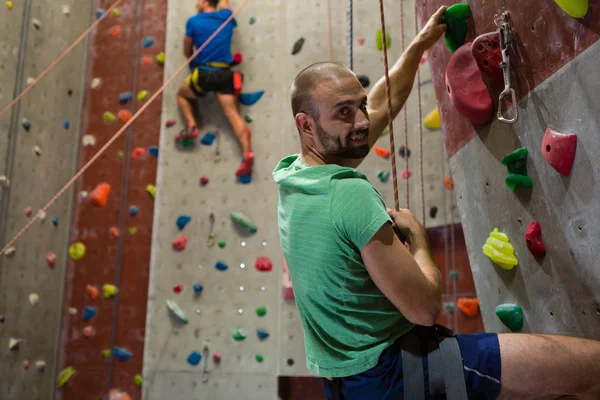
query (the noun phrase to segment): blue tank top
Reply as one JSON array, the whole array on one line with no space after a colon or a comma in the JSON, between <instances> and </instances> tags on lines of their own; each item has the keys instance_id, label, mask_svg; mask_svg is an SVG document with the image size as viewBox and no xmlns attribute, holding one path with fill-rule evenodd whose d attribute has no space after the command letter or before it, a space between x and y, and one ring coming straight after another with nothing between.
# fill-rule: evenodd
<instances>
[{"instance_id":1,"label":"blue tank top","mask_svg":"<svg viewBox=\"0 0 600 400\"><path fill-rule=\"evenodd\" d=\"M194 16L188 19L186 26L186 36L191 37L193 40L195 49L199 48L233 13L229 8L214 12L201 12ZM209 62L220 62L233 63L233 58L231 52L231 43L234 29L238 24L233 18L203 50L194 58L193 66L197 66Z\"/></svg>"}]
</instances>

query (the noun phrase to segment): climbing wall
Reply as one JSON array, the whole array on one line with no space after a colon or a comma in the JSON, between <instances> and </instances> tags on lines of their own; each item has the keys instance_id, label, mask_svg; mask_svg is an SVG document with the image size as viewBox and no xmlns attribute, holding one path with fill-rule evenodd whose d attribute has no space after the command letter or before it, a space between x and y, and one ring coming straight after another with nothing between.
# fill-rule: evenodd
<instances>
[{"instance_id":1,"label":"climbing wall","mask_svg":"<svg viewBox=\"0 0 600 400\"><path fill-rule=\"evenodd\" d=\"M524 315L523 331L557 333L598 338L600 307L597 265L598 212L597 207L599 192L595 182L600 169L593 160L598 148L596 136L600 127L598 106L594 96L600 89L597 68L600 51L599 37L600 9L598 2L590 2L586 18L576 19L566 14L555 2L549 1L534 7L520 7L515 3L491 0L484 3L469 1L472 17L468 20L469 31L466 41L472 41L478 35L496 30L493 20L494 16L508 10L516 44L511 60L512 84L517 93L519 118L515 125L509 125L496 120L476 128L455 108L447 93L444 77L450 54L443 42L436 45L430 59L437 98L441 111L445 142L456 184L456 189L469 255L486 331L509 331L496 316L494 310L500 303L515 303L521 305ZM572 170L568 176L561 176L545 160L544 153L554 149L541 145L547 127L566 133L576 133L577 147ZM490 233L496 227L509 236L520 265L508 271L499 267L483 254L482 247ZM522 146L528 148L527 173L533 184L532 190L521 186L514 193L505 184L507 169L500 163L503 157ZM526 229L534 220L540 223L546 250L546 256L536 258L528 251L525 241ZM443 1L419 1L419 13L422 20L428 17Z\"/></svg>"}]
</instances>

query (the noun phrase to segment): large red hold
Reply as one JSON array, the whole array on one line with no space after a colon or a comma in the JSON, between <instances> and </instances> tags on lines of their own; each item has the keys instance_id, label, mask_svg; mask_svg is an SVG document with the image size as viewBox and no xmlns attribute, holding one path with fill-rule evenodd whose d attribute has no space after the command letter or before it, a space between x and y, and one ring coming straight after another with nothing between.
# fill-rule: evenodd
<instances>
[{"instance_id":1,"label":"large red hold","mask_svg":"<svg viewBox=\"0 0 600 400\"><path fill-rule=\"evenodd\" d=\"M550 128L547 128L542 143L542 154L546 161L558 172L564 176L568 176L571 171L575 155L577 144L577 136L573 133L568 133L566 134L558 132Z\"/></svg>"},{"instance_id":2,"label":"large red hold","mask_svg":"<svg viewBox=\"0 0 600 400\"><path fill-rule=\"evenodd\" d=\"M500 49L500 41L499 32L492 32L478 36L473 42L471 52L481 72L493 82L497 82L502 83L504 78L502 69L500 65L502 61L502 55Z\"/></svg>"},{"instance_id":3,"label":"large red hold","mask_svg":"<svg viewBox=\"0 0 600 400\"><path fill-rule=\"evenodd\" d=\"M541 228L540 224L536 221L532 221L528 227L526 231L525 238L526 245L528 249L534 257L544 257L546 253L546 249L542 239L542 235Z\"/></svg>"},{"instance_id":4,"label":"large red hold","mask_svg":"<svg viewBox=\"0 0 600 400\"><path fill-rule=\"evenodd\" d=\"M272 270L272 262L268 257L264 256L257 258L255 264L255 268L259 271L263 272L267 272Z\"/></svg>"},{"instance_id":5,"label":"large red hold","mask_svg":"<svg viewBox=\"0 0 600 400\"><path fill-rule=\"evenodd\" d=\"M187 244L187 236L183 234L178 238L173 240L172 243L173 249L177 251L183 251L185 248Z\"/></svg>"},{"instance_id":6,"label":"large red hold","mask_svg":"<svg viewBox=\"0 0 600 400\"><path fill-rule=\"evenodd\" d=\"M474 124L486 124L493 116L493 104L487 88L483 80L479 69L471 51L472 43L469 42L460 47L451 57L448 64L445 75L446 89L455 109L465 116Z\"/></svg>"}]
</instances>

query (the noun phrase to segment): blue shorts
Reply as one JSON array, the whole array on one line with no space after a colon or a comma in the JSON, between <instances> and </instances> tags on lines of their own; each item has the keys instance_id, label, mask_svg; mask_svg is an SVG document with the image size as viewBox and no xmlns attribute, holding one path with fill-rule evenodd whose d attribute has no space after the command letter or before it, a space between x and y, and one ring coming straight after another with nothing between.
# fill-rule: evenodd
<instances>
[{"instance_id":1,"label":"blue shorts","mask_svg":"<svg viewBox=\"0 0 600 400\"><path fill-rule=\"evenodd\" d=\"M501 363L499 343L496 333L477 333L475 334L460 334L456 335L462 356L466 386L469 400L489 400L496 399L500 392ZM363 373L341 379L342 400L404 400L404 390L401 351L392 346L383 352L377 365L371 369ZM428 361L427 356L423 356L423 363L426 398L429 398ZM333 383L323 378L327 400L332 400L331 388Z\"/></svg>"}]
</instances>

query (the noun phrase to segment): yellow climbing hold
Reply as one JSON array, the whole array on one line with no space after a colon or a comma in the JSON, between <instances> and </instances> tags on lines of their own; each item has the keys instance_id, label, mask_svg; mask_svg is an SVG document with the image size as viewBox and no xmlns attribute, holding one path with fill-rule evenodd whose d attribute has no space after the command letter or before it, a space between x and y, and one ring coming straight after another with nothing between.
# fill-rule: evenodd
<instances>
[{"instance_id":1,"label":"yellow climbing hold","mask_svg":"<svg viewBox=\"0 0 600 400\"><path fill-rule=\"evenodd\" d=\"M13 2L11 1L6 1L6 5L8 9L8 10L12 10L13 6Z\"/></svg>"},{"instance_id":2,"label":"yellow climbing hold","mask_svg":"<svg viewBox=\"0 0 600 400\"><path fill-rule=\"evenodd\" d=\"M76 370L71 366L70 366L61 371L59 375L57 382L57 386L58 388L62 388L71 378L76 372Z\"/></svg>"},{"instance_id":3,"label":"yellow climbing hold","mask_svg":"<svg viewBox=\"0 0 600 400\"><path fill-rule=\"evenodd\" d=\"M510 270L519 263L514 254L514 247L510 244L508 236L504 233L498 232L498 228L495 228L493 232L491 232L483 247L484 254L501 267L506 270Z\"/></svg>"},{"instance_id":4,"label":"yellow climbing hold","mask_svg":"<svg viewBox=\"0 0 600 400\"><path fill-rule=\"evenodd\" d=\"M424 120L424 124L427 128L432 129L440 129L441 127L441 122L440 117L439 110L437 107L427 115Z\"/></svg>"},{"instance_id":5,"label":"yellow climbing hold","mask_svg":"<svg viewBox=\"0 0 600 400\"><path fill-rule=\"evenodd\" d=\"M108 123L111 123L116 121L116 115L111 112L108 111L103 114L104 121Z\"/></svg>"},{"instance_id":6,"label":"yellow climbing hold","mask_svg":"<svg viewBox=\"0 0 600 400\"><path fill-rule=\"evenodd\" d=\"M120 10L118 8L114 8L112 12L112 15L115 17L120 17Z\"/></svg>"},{"instance_id":7,"label":"yellow climbing hold","mask_svg":"<svg viewBox=\"0 0 600 400\"><path fill-rule=\"evenodd\" d=\"M154 200L156 193L156 189L154 185L150 184L146 187L147 192L151 195L151 196Z\"/></svg>"},{"instance_id":8,"label":"yellow climbing hold","mask_svg":"<svg viewBox=\"0 0 600 400\"><path fill-rule=\"evenodd\" d=\"M588 8L588 0L554 0L566 13L572 17L577 18L583 18L587 14Z\"/></svg>"},{"instance_id":9,"label":"yellow climbing hold","mask_svg":"<svg viewBox=\"0 0 600 400\"><path fill-rule=\"evenodd\" d=\"M162 52L155 56L158 63L162 65L164 65L166 57L165 53L163 52Z\"/></svg>"},{"instance_id":10,"label":"yellow climbing hold","mask_svg":"<svg viewBox=\"0 0 600 400\"><path fill-rule=\"evenodd\" d=\"M389 131L387 127L381 134L380 136L385 136L389 134Z\"/></svg>"},{"instance_id":11,"label":"yellow climbing hold","mask_svg":"<svg viewBox=\"0 0 600 400\"><path fill-rule=\"evenodd\" d=\"M137 100L141 102L145 100L146 99L148 95L148 91L147 90L143 90L139 92L137 96Z\"/></svg>"},{"instance_id":12,"label":"yellow climbing hold","mask_svg":"<svg viewBox=\"0 0 600 400\"><path fill-rule=\"evenodd\" d=\"M116 286L111 284L107 284L103 285L103 294L105 299L108 299L114 296L118 293L118 290Z\"/></svg>"},{"instance_id":13,"label":"yellow climbing hold","mask_svg":"<svg viewBox=\"0 0 600 400\"><path fill-rule=\"evenodd\" d=\"M102 349L102 354L105 359L108 359L109 358L111 354L111 350L109 349L104 349L103 351Z\"/></svg>"},{"instance_id":14,"label":"yellow climbing hold","mask_svg":"<svg viewBox=\"0 0 600 400\"><path fill-rule=\"evenodd\" d=\"M141 387L142 385L142 376L140 374L136 374L134 378L134 382L137 387Z\"/></svg>"},{"instance_id":15,"label":"yellow climbing hold","mask_svg":"<svg viewBox=\"0 0 600 400\"><path fill-rule=\"evenodd\" d=\"M69 248L68 252L70 257L74 260L79 260L84 257L85 253L86 253L86 249L85 245L81 242L77 242L72 244Z\"/></svg>"}]
</instances>

